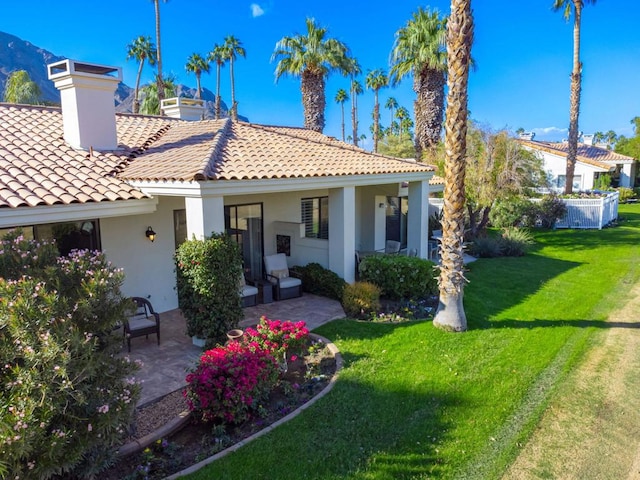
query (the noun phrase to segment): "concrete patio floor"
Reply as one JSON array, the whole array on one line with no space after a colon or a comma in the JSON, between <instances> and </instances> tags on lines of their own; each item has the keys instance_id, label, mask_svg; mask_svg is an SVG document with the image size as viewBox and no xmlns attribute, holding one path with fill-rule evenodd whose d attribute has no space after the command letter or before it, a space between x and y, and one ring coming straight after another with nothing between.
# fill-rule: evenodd
<instances>
[{"instance_id":1,"label":"concrete patio floor","mask_svg":"<svg viewBox=\"0 0 640 480\"><path fill-rule=\"evenodd\" d=\"M186 324L180 310L177 309L160 314L160 345L157 344L156 336L133 338L131 342L131 352L128 356L133 361L140 360L143 365L135 376L142 383L142 392L138 405L143 405L185 386L185 375L195 365L203 350L193 345L190 337L186 336ZM305 293L302 297L244 308L245 317L240 323L241 328L257 324L261 316L274 320L306 321L308 329L312 330L332 320L345 317L344 312L339 302L327 298ZM127 355L126 345L123 348L123 354Z\"/></svg>"}]
</instances>

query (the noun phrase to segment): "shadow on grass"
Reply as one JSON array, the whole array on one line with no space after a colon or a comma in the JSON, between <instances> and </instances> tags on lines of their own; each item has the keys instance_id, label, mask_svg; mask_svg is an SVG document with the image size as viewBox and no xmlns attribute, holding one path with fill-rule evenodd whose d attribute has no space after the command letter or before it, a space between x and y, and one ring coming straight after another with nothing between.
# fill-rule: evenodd
<instances>
[{"instance_id":1,"label":"shadow on grass","mask_svg":"<svg viewBox=\"0 0 640 480\"><path fill-rule=\"evenodd\" d=\"M506 320L489 321L490 328L534 329L535 328L562 327L595 328L606 329L618 328L631 329L640 329L640 322L635 322L631 323L625 322L615 322L592 320L575 320L571 321L563 320L551 320L537 319L528 321L524 320Z\"/></svg>"},{"instance_id":2,"label":"shadow on grass","mask_svg":"<svg viewBox=\"0 0 640 480\"><path fill-rule=\"evenodd\" d=\"M438 453L438 445L448 439L449 422L443 419L443 412L459 406L462 402L460 398L431 390L426 386L414 388L392 382L387 385L373 385L360 381L347 380L342 378L332 392L330 401L321 400L300 416L243 448L236 454L223 458L189 478L278 479L282 480L350 478L357 472L366 471L367 478L443 478L444 457Z\"/></svg>"}]
</instances>

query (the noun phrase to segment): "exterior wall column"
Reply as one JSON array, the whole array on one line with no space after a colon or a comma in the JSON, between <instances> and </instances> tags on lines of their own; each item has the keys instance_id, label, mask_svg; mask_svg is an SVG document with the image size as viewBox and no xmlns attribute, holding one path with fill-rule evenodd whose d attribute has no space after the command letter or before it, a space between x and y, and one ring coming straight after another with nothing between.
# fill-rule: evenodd
<instances>
[{"instance_id":1,"label":"exterior wall column","mask_svg":"<svg viewBox=\"0 0 640 480\"><path fill-rule=\"evenodd\" d=\"M429 206L428 202L429 188L428 181L409 182L408 199L407 250L416 249L418 258L428 258L428 241L429 233L428 228Z\"/></svg>"},{"instance_id":2,"label":"exterior wall column","mask_svg":"<svg viewBox=\"0 0 640 480\"><path fill-rule=\"evenodd\" d=\"M346 188L329 189L329 268L349 283L353 283L355 279L355 187L344 187Z\"/></svg>"},{"instance_id":3,"label":"exterior wall column","mask_svg":"<svg viewBox=\"0 0 640 480\"><path fill-rule=\"evenodd\" d=\"M187 225L187 238L191 240L195 234L196 239L203 239L209 236L213 233L223 233L225 228L224 217L224 197L186 197L185 202Z\"/></svg>"},{"instance_id":4,"label":"exterior wall column","mask_svg":"<svg viewBox=\"0 0 640 480\"><path fill-rule=\"evenodd\" d=\"M633 177L631 176L632 172L632 164L623 164L620 173L620 177L619 186L624 187L631 188L632 186Z\"/></svg>"}]
</instances>

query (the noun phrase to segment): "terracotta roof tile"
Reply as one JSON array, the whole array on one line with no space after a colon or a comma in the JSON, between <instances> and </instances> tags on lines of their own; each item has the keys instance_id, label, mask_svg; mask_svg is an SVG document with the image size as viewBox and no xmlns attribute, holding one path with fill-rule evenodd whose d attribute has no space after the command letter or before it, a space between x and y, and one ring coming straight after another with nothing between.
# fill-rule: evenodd
<instances>
[{"instance_id":1,"label":"terracotta roof tile","mask_svg":"<svg viewBox=\"0 0 640 480\"><path fill-rule=\"evenodd\" d=\"M592 165L600 168L609 169L612 164L621 163L628 163L633 162L634 158L617 153L611 150L595 146L579 143L577 151L577 159L583 163ZM548 142L520 140L521 143L531 148L566 157L568 153L568 142Z\"/></svg>"}]
</instances>

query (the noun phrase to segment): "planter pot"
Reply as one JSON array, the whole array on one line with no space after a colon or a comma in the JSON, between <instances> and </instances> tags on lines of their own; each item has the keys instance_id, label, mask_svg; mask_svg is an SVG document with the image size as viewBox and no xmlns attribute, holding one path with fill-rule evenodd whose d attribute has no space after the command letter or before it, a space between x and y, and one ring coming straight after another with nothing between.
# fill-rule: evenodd
<instances>
[{"instance_id":1,"label":"planter pot","mask_svg":"<svg viewBox=\"0 0 640 480\"><path fill-rule=\"evenodd\" d=\"M192 336L192 343L197 346L203 348L204 348L206 343L206 339L195 336Z\"/></svg>"},{"instance_id":2,"label":"planter pot","mask_svg":"<svg viewBox=\"0 0 640 480\"><path fill-rule=\"evenodd\" d=\"M234 329L227 332L227 337L230 341L239 340L243 335L243 330L239 329Z\"/></svg>"}]
</instances>

